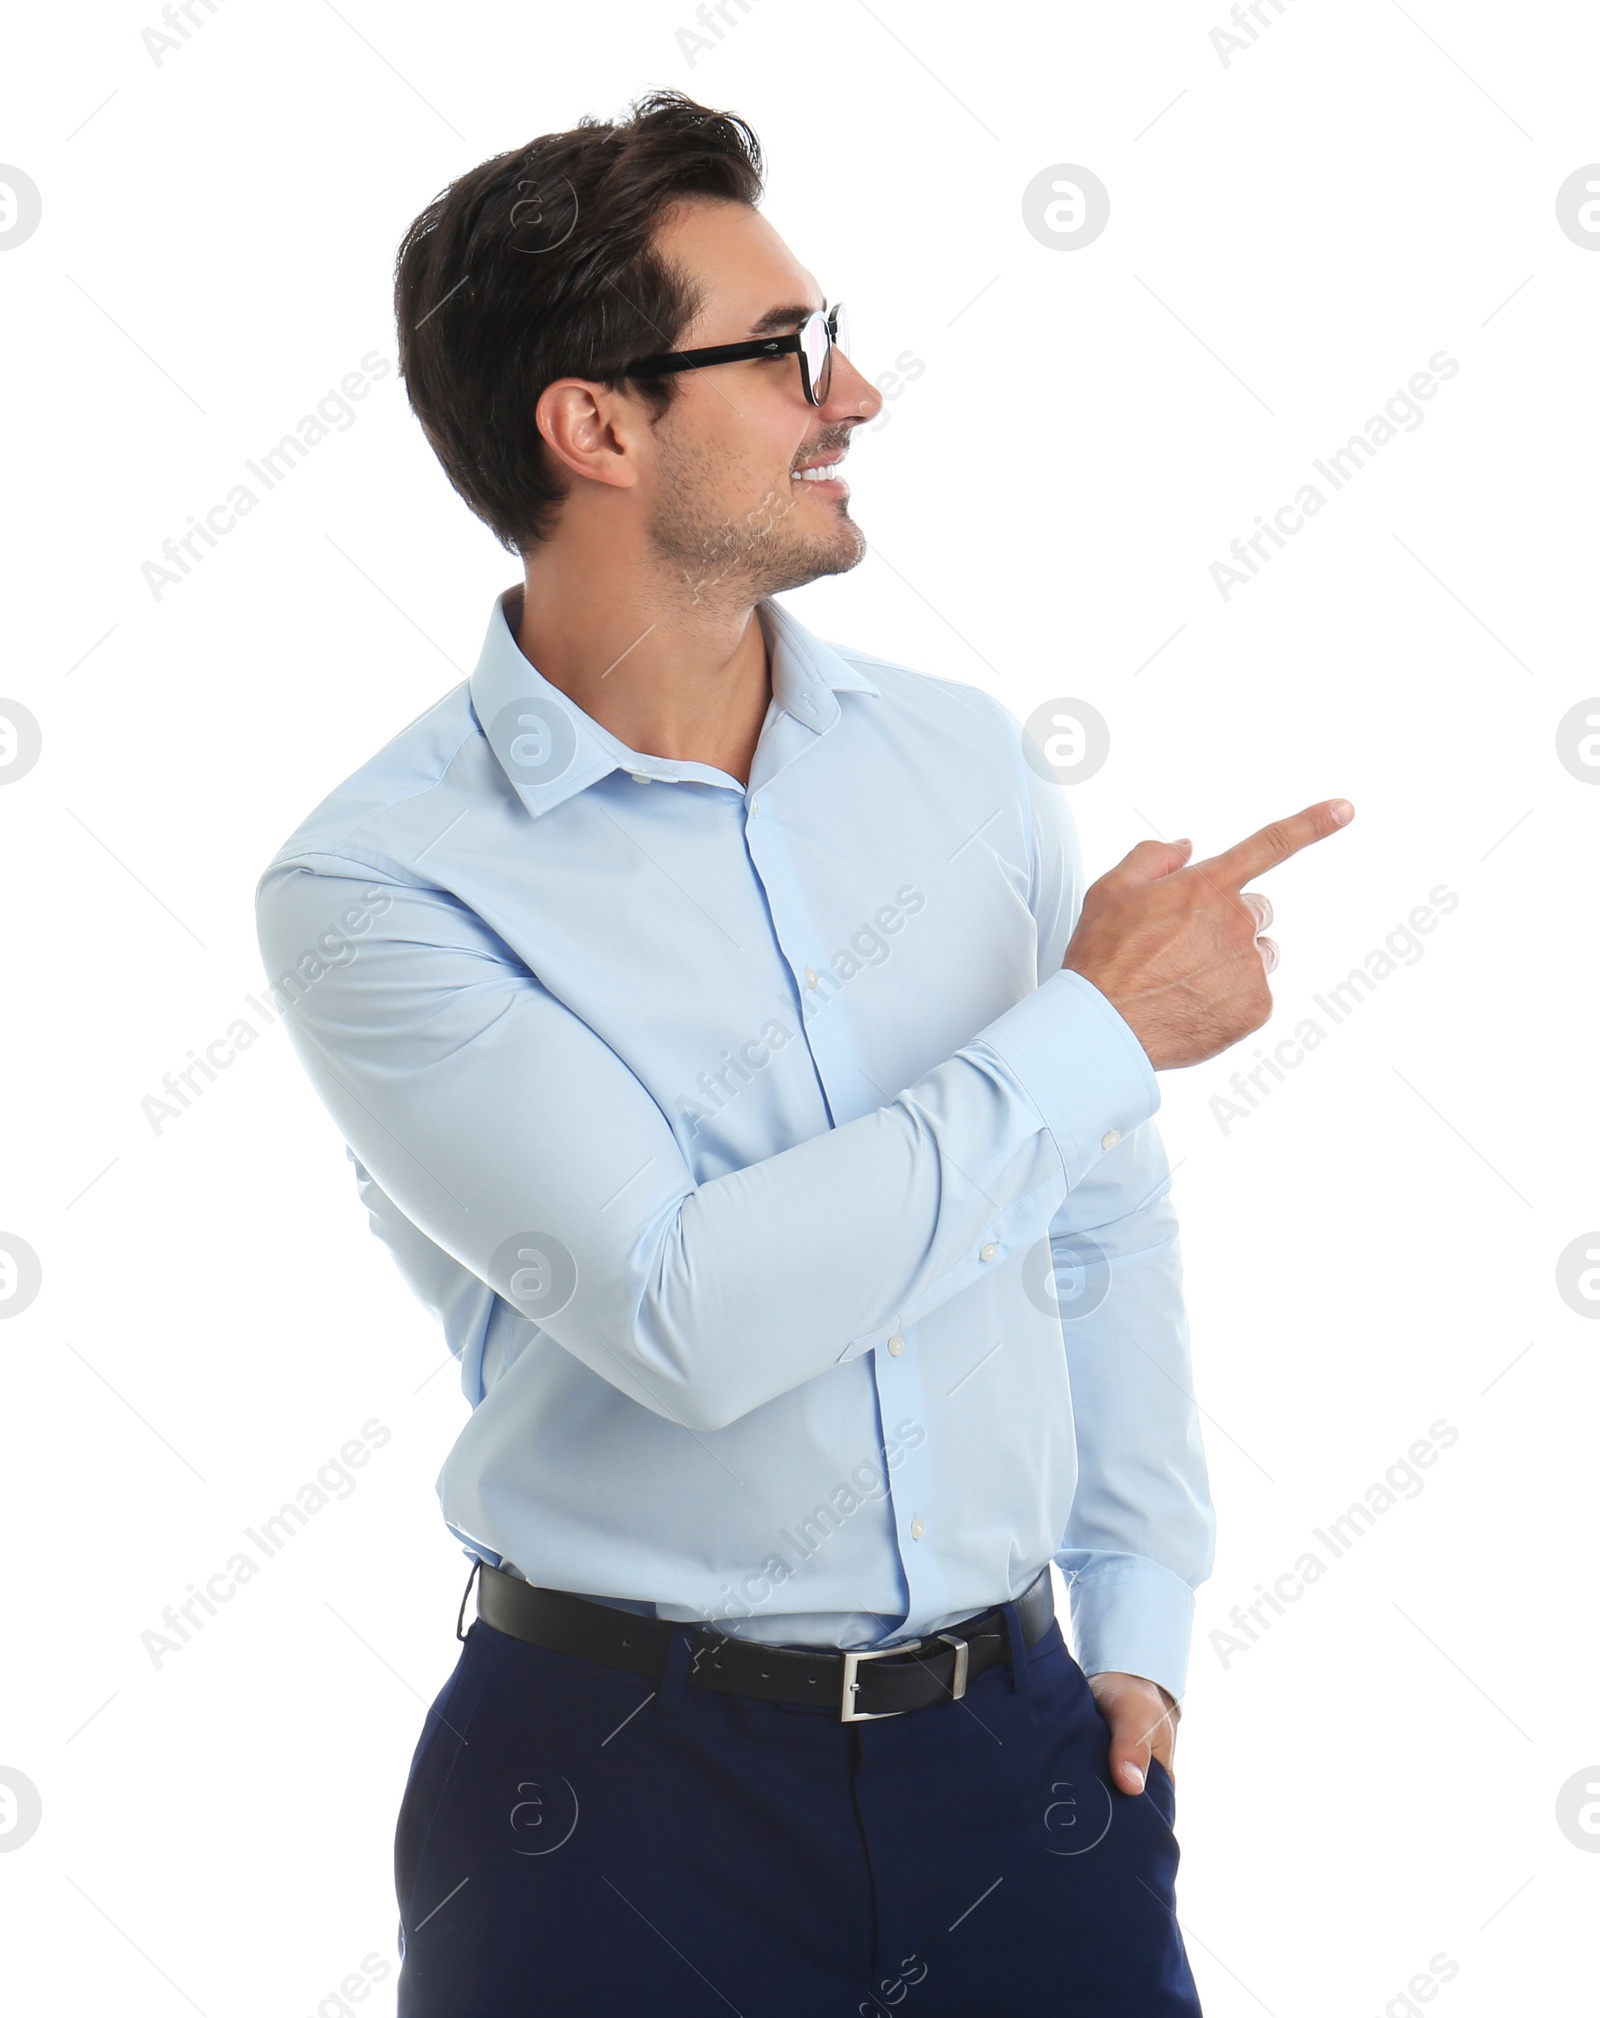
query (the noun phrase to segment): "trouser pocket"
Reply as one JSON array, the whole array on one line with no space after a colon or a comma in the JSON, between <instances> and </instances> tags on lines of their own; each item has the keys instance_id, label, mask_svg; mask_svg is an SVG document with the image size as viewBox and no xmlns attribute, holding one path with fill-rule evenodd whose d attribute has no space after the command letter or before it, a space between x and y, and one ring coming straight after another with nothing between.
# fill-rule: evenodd
<instances>
[{"instance_id":1,"label":"trouser pocket","mask_svg":"<svg viewBox=\"0 0 1600 2018\"><path fill-rule=\"evenodd\" d=\"M411 1925L414 1889L433 1827L442 1808L453 1777L465 1755L470 1726L484 1688L483 1664L473 1651L475 1628L462 1648L454 1669L431 1706L415 1748L397 1819L394 1842L395 1889L400 1916L400 1954L404 1955L406 1934Z\"/></svg>"}]
</instances>

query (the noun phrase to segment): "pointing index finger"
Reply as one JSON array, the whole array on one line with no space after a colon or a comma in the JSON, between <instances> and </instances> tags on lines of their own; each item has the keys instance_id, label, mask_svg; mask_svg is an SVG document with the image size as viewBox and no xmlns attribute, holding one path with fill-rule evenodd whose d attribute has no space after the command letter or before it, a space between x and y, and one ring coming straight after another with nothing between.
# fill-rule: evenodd
<instances>
[{"instance_id":1,"label":"pointing index finger","mask_svg":"<svg viewBox=\"0 0 1600 2018\"><path fill-rule=\"evenodd\" d=\"M1318 803L1296 814L1270 824L1215 857L1193 866L1212 880L1239 888L1247 881L1272 868L1313 843L1327 837L1349 822L1354 809L1347 800L1337 799Z\"/></svg>"}]
</instances>

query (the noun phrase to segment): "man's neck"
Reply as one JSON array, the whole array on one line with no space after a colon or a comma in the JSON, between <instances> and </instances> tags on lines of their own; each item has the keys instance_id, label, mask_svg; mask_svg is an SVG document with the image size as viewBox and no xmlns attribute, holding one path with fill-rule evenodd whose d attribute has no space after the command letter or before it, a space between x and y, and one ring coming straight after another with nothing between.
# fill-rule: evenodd
<instances>
[{"instance_id":1,"label":"man's neck","mask_svg":"<svg viewBox=\"0 0 1600 2018\"><path fill-rule=\"evenodd\" d=\"M571 569L543 559L528 566L516 632L518 646L540 674L619 740L638 753L701 762L746 783L771 693L766 638L754 605L704 602L692 591L673 594L654 583L576 582Z\"/></svg>"}]
</instances>

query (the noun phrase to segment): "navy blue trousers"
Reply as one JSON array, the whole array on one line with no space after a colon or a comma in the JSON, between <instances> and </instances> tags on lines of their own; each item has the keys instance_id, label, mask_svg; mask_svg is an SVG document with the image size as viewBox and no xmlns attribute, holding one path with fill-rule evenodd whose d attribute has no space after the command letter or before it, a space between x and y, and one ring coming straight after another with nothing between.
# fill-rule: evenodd
<instances>
[{"instance_id":1,"label":"navy blue trousers","mask_svg":"<svg viewBox=\"0 0 1600 2018\"><path fill-rule=\"evenodd\" d=\"M402 1802L394 1846L401 1933L400 2018L605 2018L644 2012L659 2018L985 2018L1024 2012L1071 2018L1197 2018L1200 2008L1175 1916L1174 1782L1156 1760L1140 1796L1111 1788L1108 1728L1056 1625L1017 1668L1005 1663L975 1680L965 1699L878 1721L845 1724L821 1705L786 1706L682 1687L686 1632L661 1684L522 1643L477 1621L423 1728Z\"/></svg>"}]
</instances>

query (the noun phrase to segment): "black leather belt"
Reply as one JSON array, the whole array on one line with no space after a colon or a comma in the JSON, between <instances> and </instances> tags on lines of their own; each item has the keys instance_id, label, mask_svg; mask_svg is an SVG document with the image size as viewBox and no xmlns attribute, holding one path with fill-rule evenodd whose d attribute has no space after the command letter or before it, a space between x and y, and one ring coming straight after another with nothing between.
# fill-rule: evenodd
<instances>
[{"instance_id":1,"label":"black leather belt","mask_svg":"<svg viewBox=\"0 0 1600 2018\"><path fill-rule=\"evenodd\" d=\"M865 1721L960 1699L974 1678L1008 1659L1008 1640L1003 1610L996 1607L927 1638L880 1650L836 1652L767 1645L731 1637L703 1624L695 1624L685 1685L783 1702L838 1705L840 1721ZM497 1632L559 1652L660 1680L672 1640L674 1622L635 1614L560 1591L542 1588L483 1564L479 1582L478 1617ZM1036 1645L1054 1621L1054 1602L1048 1566L1015 1604L1026 1645Z\"/></svg>"}]
</instances>

